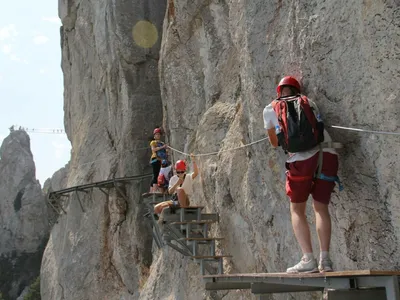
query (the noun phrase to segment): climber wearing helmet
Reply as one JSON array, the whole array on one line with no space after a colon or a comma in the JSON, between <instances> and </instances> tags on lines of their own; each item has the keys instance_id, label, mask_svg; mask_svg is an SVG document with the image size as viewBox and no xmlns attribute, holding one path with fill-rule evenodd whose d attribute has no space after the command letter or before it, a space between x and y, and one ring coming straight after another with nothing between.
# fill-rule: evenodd
<instances>
[{"instance_id":1,"label":"climber wearing helmet","mask_svg":"<svg viewBox=\"0 0 400 300\"><path fill-rule=\"evenodd\" d=\"M157 181L161 167L161 161L163 160L167 160L167 145L163 143L160 139L161 139L161 132L162 134L161 128L155 128L153 132L154 140L150 141L150 145L152 153L150 162L152 166L153 170L153 175L151 183L150 191L153 192L158 192Z\"/></svg>"},{"instance_id":2,"label":"climber wearing helmet","mask_svg":"<svg viewBox=\"0 0 400 300\"><path fill-rule=\"evenodd\" d=\"M300 93L300 84L294 77L286 76L279 83L277 87L277 98L264 108L263 114L264 124L271 143L274 147L281 146L289 156L286 163L286 193L290 199L290 207L292 224L295 235L303 253L301 261L293 267L287 269L287 273L308 272L326 272L333 271L332 263L329 257L329 251L331 235L331 220L328 208L332 191L335 185L335 181L340 182L337 176L338 166L338 156L332 145L338 143L332 143L331 138L324 128L317 106L305 96ZM313 200L313 206L316 218L316 225L320 248L319 265L314 257L313 252L309 227L305 213L307 200L311 193Z\"/></svg>"},{"instance_id":3,"label":"climber wearing helmet","mask_svg":"<svg viewBox=\"0 0 400 300\"><path fill-rule=\"evenodd\" d=\"M191 157L193 168L193 172L187 174L187 163L183 160L178 160L175 164L176 175L172 176L169 181L168 193L173 195L172 200L166 201L160 203L155 206L154 211L156 214L160 214L164 208L173 206L176 207L187 207L190 203L189 198L193 192L193 180L197 177L198 173L198 167L195 161L193 153L190 157Z\"/></svg>"}]
</instances>

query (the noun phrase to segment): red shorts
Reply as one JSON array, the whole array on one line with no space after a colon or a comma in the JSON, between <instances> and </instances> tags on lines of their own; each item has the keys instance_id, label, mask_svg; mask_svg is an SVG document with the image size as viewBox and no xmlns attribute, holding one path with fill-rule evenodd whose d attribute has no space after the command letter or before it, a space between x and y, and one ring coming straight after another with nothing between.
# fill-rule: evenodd
<instances>
[{"instance_id":1,"label":"red shorts","mask_svg":"<svg viewBox=\"0 0 400 300\"><path fill-rule=\"evenodd\" d=\"M311 194L314 200L325 204L329 204L331 194L335 186L335 182L328 181L319 179L315 180L314 176L317 169L319 152L312 157L303 161L297 161L290 163L286 163L287 172L286 181L286 193L290 198L291 202L296 203L306 202L310 194ZM323 159L322 173L327 176L337 176L338 168L338 156L324 151Z\"/></svg>"}]
</instances>

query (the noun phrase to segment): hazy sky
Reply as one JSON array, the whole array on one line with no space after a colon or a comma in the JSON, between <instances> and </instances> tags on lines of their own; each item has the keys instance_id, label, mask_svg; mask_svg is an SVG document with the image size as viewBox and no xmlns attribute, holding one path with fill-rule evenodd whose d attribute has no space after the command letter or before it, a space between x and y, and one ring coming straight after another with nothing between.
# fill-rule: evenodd
<instances>
[{"instance_id":1,"label":"hazy sky","mask_svg":"<svg viewBox=\"0 0 400 300\"><path fill-rule=\"evenodd\" d=\"M0 126L0 144L9 132L9 127L13 124L29 128L64 128L63 121L63 80L61 68L60 30L61 23L58 17L58 1L52 0L42 0L38 1L1 1L0 20L0 103L1 107ZM68 162L70 155L70 143L65 135L29 133L31 140L31 147L36 165L36 175L41 184L57 170L62 167Z\"/></svg>"}]
</instances>

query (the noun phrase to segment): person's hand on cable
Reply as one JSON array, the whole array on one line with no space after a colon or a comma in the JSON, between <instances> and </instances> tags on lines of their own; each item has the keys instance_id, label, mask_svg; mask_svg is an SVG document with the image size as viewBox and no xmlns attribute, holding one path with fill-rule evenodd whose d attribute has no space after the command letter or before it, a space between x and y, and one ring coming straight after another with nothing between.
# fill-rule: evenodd
<instances>
[{"instance_id":1,"label":"person's hand on cable","mask_svg":"<svg viewBox=\"0 0 400 300\"><path fill-rule=\"evenodd\" d=\"M195 156L192 152L190 155L190 158L192 162L193 168L192 179L196 178L199 172L197 164L195 160Z\"/></svg>"}]
</instances>

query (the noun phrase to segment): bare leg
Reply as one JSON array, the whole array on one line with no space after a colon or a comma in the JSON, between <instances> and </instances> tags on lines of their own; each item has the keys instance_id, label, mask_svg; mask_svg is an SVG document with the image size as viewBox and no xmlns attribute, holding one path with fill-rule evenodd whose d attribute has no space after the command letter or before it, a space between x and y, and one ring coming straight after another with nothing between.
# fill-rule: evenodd
<instances>
[{"instance_id":1,"label":"bare leg","mask_svg":"<svg viewBox=\"0 0 400 300\"><path fill-rule=\"evenodd\" d=\"M179 187L177 190L178 201L181 207L185 207L189 206L187 194L185 192L183 188Z\"/></svg>"},{"instance_id":2,"label":"bare leg","mask_svg":"<svg viewBox=\"0 0 400 300\"><path fill-rule=\"evenodd\" d=\"M293 229L297 240L301 248L303 253L313 253L312 248L310 232L305 212L307 201L302 203L291 203L291 216Z\"/></svg>"},{"instance_id":3,"label":"bare leg","mask_svg":"<svg viewBox=\"0 0 400 300\"><path fill-rule=\"evenodd\" d=\"M331 235L331 220L329 212L328 205L314 200L313 203L316 219L316 228L318 236L320 248L321 251L329 251Z\"/></svg>"},{"instance_id":4,"label":"bare leg","mask_svg":"<svg viewBox=\"0 0 400 300\"><path fill-rule=\"evenodd\" d=\"M173 201L165 201L163 202L162 202L158 204L154 207L154 213L157 214L161 214L162 210L165 208L169 207L172 203L171 202Z\"/></svg>"}]
</instances>

